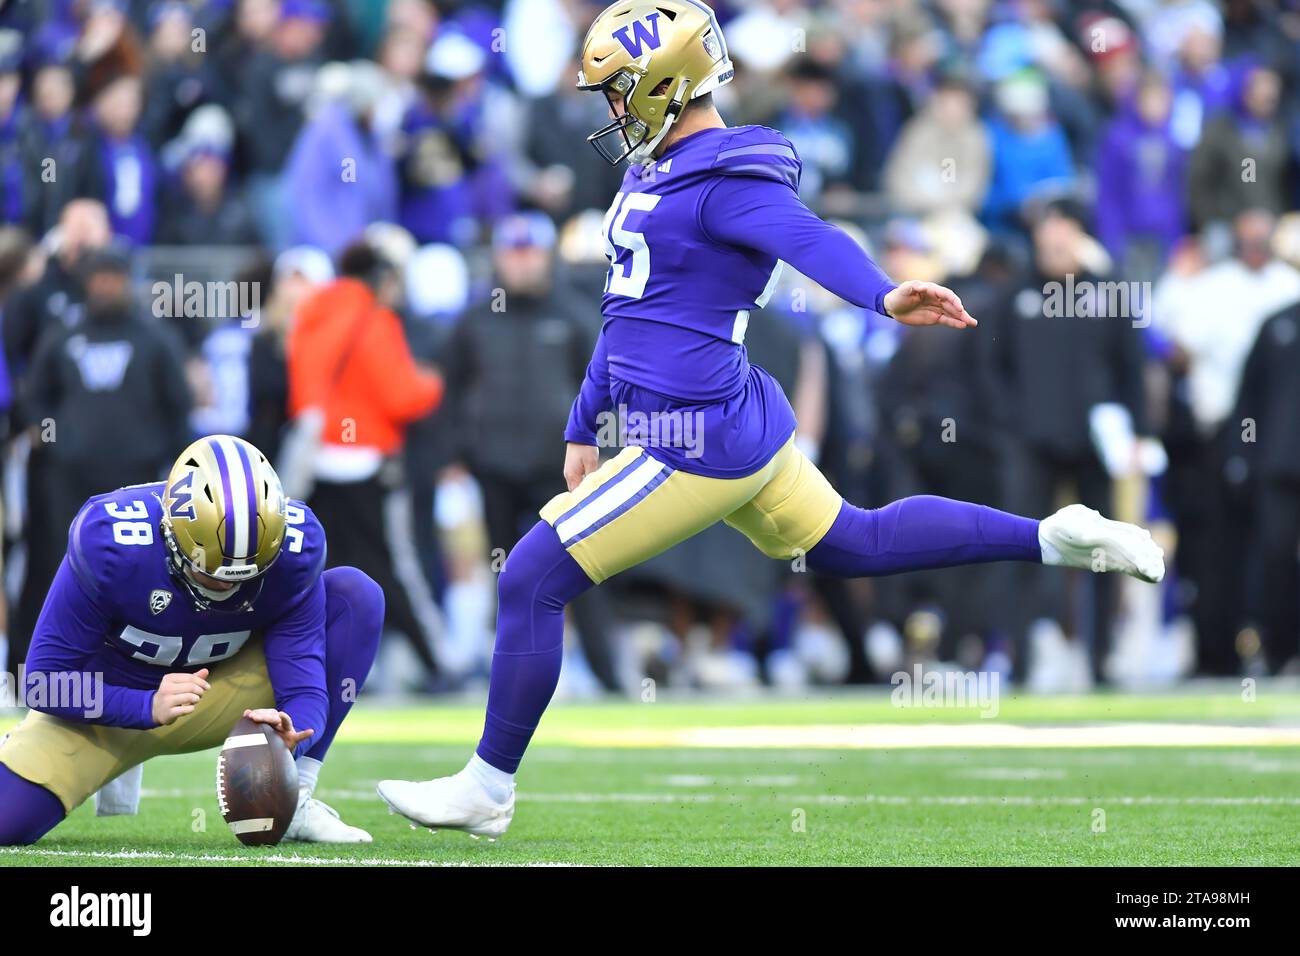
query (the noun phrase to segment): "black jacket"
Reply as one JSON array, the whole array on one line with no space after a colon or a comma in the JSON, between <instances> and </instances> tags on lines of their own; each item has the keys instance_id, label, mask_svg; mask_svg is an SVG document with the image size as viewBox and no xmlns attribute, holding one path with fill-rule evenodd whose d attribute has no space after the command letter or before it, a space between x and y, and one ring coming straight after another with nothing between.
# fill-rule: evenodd
<instances>
[{"instance_id":1,"label":"black jacket","mask_svg":"<svg viewBox=\"0 0 1300 956\"><path fill-rule=\"evenodd\" d=\"M1293 481L1300 480L1300 302L1267 319L1261 328L1243 371L1236 412L1229 422L1225 433L1239 452L1245 452L1252 463L1254 475L1265 479ZM1254 442L1241 441L1241 434L1253 431Z\"/></svg>"},{"instance_id":2,"label":"black jacket","mask_svg":"<svg viewBox=\"0 0 1300 956\"><path fill-rule=\"evenodd\" d=\"M53 461L93 465L97 461L163 467L189 439L188 416L193 402L184 372L185 355L172 329L128 312L112 318L89 318L78 328L53 327L40 341L26 378L23 400L27 421L40 427Z\"/></svg>"},{"instance_id":3,"label":"black jacket","mask_svg":"<svg viewBox=\"0 0 1300 956\"><path fill-rule=\"evenodd\" d=\"M494 311L490 302L466 314L455 327L446 351L446 416L457 428L455 443L462 459L474 469L506 477L525 479L542 474L559 473L564 459L564 430L571 405L578 392L595 342L596 325L585 317L595 307L559 286L541 300L508 295L504 311Z\"/></svg>"},{"instance_id":4,"label":"black jacket","mask_svg":"<svg viewBox=\"0 0 1300 956\"><path fill-rule=\"evenodd\" d=\"M1093 405L1117 402L1129 409L1137 435L1148 434L1143 372L1144 358L1143 333L1127 315L1095 315L1104 309L1090 308L1091 315L1079 315L1078 300L1067 294L1065 281L1033 273L1018 285L1013 284L1008 299L990 313L988 322L971 335L988 336L993 360L992 370L998 381L996 417L1000 426L1038 452L1069 460L1087 459L1093 454L1089 418ZM1079 273L1073 279L1075 291L1091 284L1093 289L1110 280ZM1071 310L1054 306L1074 302Z\"/></svg>"}]
</instances>

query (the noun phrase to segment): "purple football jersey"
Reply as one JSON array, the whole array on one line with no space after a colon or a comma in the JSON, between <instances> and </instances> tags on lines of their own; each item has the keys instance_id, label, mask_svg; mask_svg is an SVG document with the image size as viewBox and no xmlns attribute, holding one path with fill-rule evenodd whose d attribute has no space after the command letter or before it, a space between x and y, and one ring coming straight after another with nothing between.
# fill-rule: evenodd
<instances>
[{"instance_id":1,"label":"purple football jersey","mask_svg":"<svg viewBox=\"0 0 1300 956\"><path fill-rule=\"evenodd\" d=\"M210 668L218 675L221 662L235 655L255 635L262 635L277 706L289 713L298 729L323 727L326 705L324 658L325 595L322 577L327 549L323 528L302 502L288 502L285 540L278 557L264 576L239 586L211 609L200 609L169 571L168 553L161 531L163 482L127 487L88 500L71 525L67 552L38 619L26 668L29 682L37 674L77 672L101 675L105 686L103 714L89 715L57 705L39 708L69 719L144 729L154 726L151 714L153 693L165 673Z\"/></svg>"},{"instance_id":2,"label":"purple football jersey","mask_svg":"<svg viewBox=\"0 0 1300 956\"><path fill-rule=\"evenodd\" d=\"M795 416L780 386L762 369L749 364L744 344L751 313L768 303L785 261L856 304L879 308L892 284L848 236L818 218L797 197L801 162L792 144L780 132L761 126L701 129L675 142L650 163L629 168L604 220L606 254L611 263L602 304L602 333L565 433L568 441L593 444L613 438L653 449L653 454L674 468L714 477L739 477L756 471L788 440L795 428ZM612 409L619 423L612 436L601 419Z\"/></svg>"}]
</instances>

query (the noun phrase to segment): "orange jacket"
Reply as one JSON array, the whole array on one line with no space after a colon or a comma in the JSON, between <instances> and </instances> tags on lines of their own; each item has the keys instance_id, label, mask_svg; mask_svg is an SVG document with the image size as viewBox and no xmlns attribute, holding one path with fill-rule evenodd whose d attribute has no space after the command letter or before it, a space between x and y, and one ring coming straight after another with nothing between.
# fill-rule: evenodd
<instances>
[{"instance_id":1,"label":"orange jacket","mask_svg":"<svg viewBox=\"0 0 1300 956\"><path fill-rule=\"evenodd\" d=\"M379 305L371 289L357 279L341 278L320 289L300 304L288 336L286 348L289 386L289 412L292 417L308 407L321 406L326 420L322 439L325 443L374 447L389 455L402 448L405 425L434 411L443 397L443 381L437 374L419 368L412 359L401 322L393 312Z\"/></svg>"}]
</instances>

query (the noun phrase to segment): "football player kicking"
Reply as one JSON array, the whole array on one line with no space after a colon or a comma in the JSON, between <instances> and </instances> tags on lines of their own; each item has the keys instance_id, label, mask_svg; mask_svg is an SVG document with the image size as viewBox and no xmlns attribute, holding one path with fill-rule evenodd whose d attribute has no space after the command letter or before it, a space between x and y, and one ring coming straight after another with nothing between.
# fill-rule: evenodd
<instances>
[{"instance_id":1,"label":"football player kicking","mask_svg":"<svg viewBox=\"0 0 1300 956\"><path fill-rule=\"evenodd\" d=\"M723 519L773 559L805 555L808 568L842 576L882 575L978 562L1016 560L1126 573L1153 583L1164 577L1163 554L1145 531L1074 504L1040 522L964 502L923 495L868 511L845 502L794 442L795 418L783 391L766 372L748 363L743 342L751 311L768 302L783 261L846 300L911 325L976 326L953 291L929 282L892 283L848 235L819 219L797 198L800 158L785 136L762 126L727 128L709 95L733 76L725 42L710 7L694 0L623 0L600 13L583 42L578 87L605 95L613 121L588 139L607 160L630 164L604 222L609 271L602 305L603 329L566 429L568 490L542 508L541 520L514 546L500 576L497 634L483 735L467 767L457 775L424 782L382 781L378 792L392 809L421 825L496 837L506 831L514 812L514 774L558 682L565 603L595 585ZM612 407L631 424L624 451L599 465L596 436ZM684 424L697 426L691 448L676 447L661 433L685 434Z\"/></svg>"},{"instance_id":2,"label":"football player kicking","mask_svg":"<svg viewBox=\"0 0 1300 956\"><path fill-rule=\"evenodd\" d=\"M68 548L36 625L22 688L32 711L0 745L0 845L34 843L92 794L151 757L218 747L242 715L274 728L296 756L300 791L298 808L285 838L305 842L370 843L370 834L346 824L313 794L322 761L375 660L384 614L383 591L353 567L325 570L326 542L322 526L302 503L286 500L273 467L255 447L239 438L216 436L195 441L177 459L166 481L129 487L88 499L70 527Z\"/></svg>"}]
</instances>

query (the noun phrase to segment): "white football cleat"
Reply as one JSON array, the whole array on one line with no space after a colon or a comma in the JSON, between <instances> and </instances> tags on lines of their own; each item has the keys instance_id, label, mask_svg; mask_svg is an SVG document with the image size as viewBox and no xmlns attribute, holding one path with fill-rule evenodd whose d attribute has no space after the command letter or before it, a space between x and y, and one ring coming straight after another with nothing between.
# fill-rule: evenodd
<instances>
[{"instance_id":1,"label":"white football cleat","mask_svg":"<svg viewBox=\"0 0 1300 956\"><path fill-rule=\"evenodd\" d=\"M503 835L511 823L515 806L515 794L513 788L506 802L495 802L476 779L463 772L455 775L421 782L396 780L380 781L376 790L389 808L415 823L432 830L445 829L462 830L476 837L486 837L493 840Z\"/></svg>"},{"instance_id":2,"label":"white football cleat","mask_svg":"<svg viewBox=\"0 0 1300 956\"><path fill-rule=\"evenodd\" d=\"M1163 579L1165 571L1163 550L1154 542L1148 530L1138 526L1105 518L1096 511L1078 503L1066 507L1040 522L1039 539L1044 564L1072 567L1099 572L1118 571L1151 583L1157 583Z\"/></svg>"},{"instance_id":3,"label":"white football cleat","mask_svg":"<svg viewBox=\"0 0 1300 956\"><path fill-rule=\"evenodd\" d=\"M341 820L337 811L322 801L316 799L303 790L300 794L298 808L285 835L284 840L300 842L336 844L368 844L373 842L370 834L362 829L348 825Z\"/></svg>"}]
</instances>

